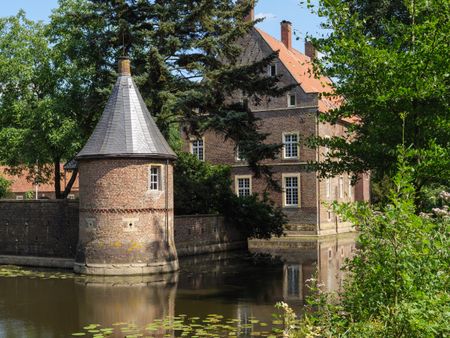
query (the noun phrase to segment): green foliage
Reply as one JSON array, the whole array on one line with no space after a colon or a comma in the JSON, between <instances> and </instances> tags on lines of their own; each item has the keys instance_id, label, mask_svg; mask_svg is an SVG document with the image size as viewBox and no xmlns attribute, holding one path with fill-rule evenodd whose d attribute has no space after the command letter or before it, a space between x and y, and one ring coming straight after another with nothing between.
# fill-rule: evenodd
<instances>
[{"instance_id":1,"label":"green foliage","mask_svg":"<svg viewBox=\"0 0 450 338\"><path fill-rule=\"evenodd\" d=\"M63 70L60 66L61 56L52 48L47 36L46 26L42 22L37 23L26 19L24 12L19 12L16 17L0 18L0 86L1 90L0 105L0 160L11 168L12 174L21 174L23 170L27 170L29 179L45 182L49 180L54 173L53 168L55 163L59 164L62 159L70 158L80 146L80 134L76 117L73 113L72 105L64 99L65 95L66 85L61 77ZM55 181L60 182L59 175Z\"/></svg>"},{"instance_id":2,"label":"green foliage","mask_svg":"<svg viewBox=\"0 0 450 338\"><path fill-rule=\"evenodd\" d=\"M252 238L270 238L272 234L280 237L283 233L283 228L287 220L281 209L277 207L264 194L261 199L256 194L246 197L237 197L231 189L231 178L229 166L213 165L199 160L191 154L180 152L174 168L174 195L175 213L184 215L189 214L200 214L221 213L232 224L236 225L239 230L246 236Z\"/></svg>"},{"instance_id":3,"label":"green foliage","mask_svg":"<svg viewBox=\"0 0 450 338\"><path fill-rule=\"evenodd\" d=\"M178 152L178 157L174 167L174 195L175 213L179 215L200 214L219 213L223 210L221 204L225 200L231 187L230 168L226 166L214 165L199 160L191 154L182 152Z\"/></svg>"},{"instance_id":4,"label":"green foliage","mask_svg":"<svg viewBox=\"0 0 450 338\"><path fill-rule=\"evenodd\" d=\"M24 199L29 200L35 199L35 192L31 191L27 191L26 193L25 191L24 198Z\"/></svg>"},{"instance_id":5,"label":"green foliage","mask_svg":"<svg viewBox=\"0 0 450 338\"><path fill-rule=\"evenodd\" d=\"M268 239L272 236L281 237L284 232L284 227L287 223L287 218L284 214L281 208L275 206L265 193L261 198L255 194L245 197L239 197L232 193L227 195L223 208L223 213L230 223L235 225L249 238Z\"/></svg>"},{"instance_id":6,"label":"green foliage","mask_svg":"<svg viewBox=\"0 0 450 338\"><path fill-rule=\"evenodd\" d=\"M11 182L3 177L1 175L0 177L0 198L3 198L7 196L10 191Z\"/></svg>"},{"instance_id":7,"label":"green foliage","mask_svg":"<svg viewBox=\"0 0 450 338\"><path fill-rule=\"evenodd\" d=\"M92 130L103 108L114 79L117 59L124 53L132 59L132 72L142 95L152 115L165 136L173 140L173 130L179 131L179 124L190 134L196 135L208 129L215 130L225 138L234 140L242 149L249 163L257 173L262 172L257 164L260 160L273 157L280 145L265 144L266 136L257 132L257 119L240 100L242 95L257 102L262 95L282 95L286 89L278 86L278 78L265 75L264 69L274 59L275 54L249 65L239 63L241 48L238 40L252 29L253 24L243 20L253 1L247 0L237 2L232 0L194 1L189 0L153 1L110 0L106 1L84 0L62 0L52 16L50 34L55 47L65 56L64 63L67 70L68 95L78 102L82 126L88 131Z\"/></svg>"},{"instance_id":8,"label":"green foliage","mask_svg":"<svg viewBox=\"0 0 450 338\"><path fill-rule=\"evenodd\" d=\"M364 204L348 204L337 206L337 211L347 220L353 222L360 231L357 254L347 263L348 276L343 291L337 299L328 294L320 293L318 297L309 304L318 311L308 313L300 324L297 336L356 337L443 337L449 335L449 277L448 273L450 218L446 207L434 217L416 214L413 180L413 169L407 165L405 159L400 158L397 174L393 180L393 187L390 191L387 204L376 210ZM444 196L448 202L448 194Z\"/></svg>"},{"instance_id":9,"label":"green foliage","mask_svg":"<svg viewBox=\"0 0 450 338\"><path fill-rule=\"evenodd\" d=\"M343 106L321 117L323 121L334 123L340 119L356 115L360 122L350 126L351 135L317 140L317 144L326 145L331 149L328 159L317 167L324 176L347 172L362 172L370 170L374 178L393 177L397 171L396 162L399 144L411 145L414 156L408 158L415 169L413 176L417 191L430 184L443 184L448 186L450 181L450 60L448 56L450 27L450 3L446 0L417 0L409 1L397 0L391 1L346 0L320 1L317 13L325 19L324 27L332 30L326 38L314 39L314 43L325 56L316 62L316 71L335 79L335 94L344 98Z\"/></svg>"}]
</instances>

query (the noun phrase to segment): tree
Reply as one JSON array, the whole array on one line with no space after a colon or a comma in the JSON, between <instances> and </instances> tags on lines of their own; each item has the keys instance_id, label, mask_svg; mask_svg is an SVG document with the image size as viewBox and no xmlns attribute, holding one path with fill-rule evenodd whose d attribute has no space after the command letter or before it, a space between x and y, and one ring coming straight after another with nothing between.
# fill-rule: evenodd
<instances>
[{"instance_id":1,"label":"tree","mask_svg":"<svg viewBox=\"0 0 450 338\"><path fill-rule=\"evenodd\" d=\"M147 105L163 133L173 143L174 136L179 134L180 125L190 134L197 135L208 129L214 130L237 143L256 173L260 173L259 160L274 157L281 145L264 143L266 136L257 132L257 119L240 99L243 96L255 100L264 95L281 95L288 89L277 86L278 78L265 76L263 70L274 59L275 54L253 64L239 64L240 49L239 39L250 30L254 23L243 21L254 1L210 0L143 1L117 0L61 0L59 8L52 14L51 29L52 42L65 56L64 62L75 70L81 70L83 75L76 78L77 84L72 86L71 96L78 97L85 130L91 130L104 106L105 100L114 80L116 62L119 56L126 54L132 58L132 72ZM80 87L84 91L79 95Z\"/></svg>"},{"instance_id":2,"label":"tree","mask_svg":"<svg viewBox=\"0 0 450 338\"><path fill-rule=\"evenodd\" d=\"M411 147L411 162L415 169L414 183L418 191L431 184L450 185L450 61L448 57L450 26L450 3L444 0L379 1L353 0L320 1L317 13L326 19L325 27L331 30L327 37L314 39L314 44L324 53L324 57L316 62L316 71L334 79L335 95L344 98L340 108L321 116L322 120L333 123L342 118L357 117L358 121L350 127L348 136L315 140L316 144L326 145L331 149L327 160L317 166L323 176L346 172L362 172L370 170L376 181L396 174L397 146L403 144Z\"/></svg>"},{"instance_id":3,"label":"tree","mask_svg":"<svg viewBox=\"0 0 450 338\"><path fill-rule=\"evenodd\" d=\"M287 219L281 208L277 207L265 195L261 196L254 194L250 196L238 197L231 189L232 183L230 173L230 167L221 165L213 165L199 160L192 154L179 152L177 161L174 168L174 191L175 213L183 215L196 214L208 214L215 213L222 214L229 223L235 225L246 238L261 238L268 239L272 236L279 236L283 235Z\"/></svg>"},{"instance_id":4,"label":"tree","mask_svg":"<svg viewBox=\"0 0 450 338\"><path fill-rule=\"evenodd\" d=\"M29 179L41 183L46 182L53 177L55 184L55 191L57 198L66 196L70 187L62 194L60 184L61 180L60 165L61 160L70 158L80 145L77 120L72 113L71 107L64 98L65 85L60 79L61 72L58 68L59 56L51 47L46 35L46 27L41 23L36 23L26 19L24 12L19 12L17 16L0 19L0 141L0 161L11 167L10 171L14 174L20 174L27 169ZM69 186L74 182L71 178Z\"/></svg>"},{"instance_id":5,"label":"tree","mask_svg":"<svg viewBox=\"0 0 450 338\"><path fill-rule=\"evenodd\" d=\"M399 149L398 173L392 178L392 187L388 195L388 203L375 209L365 204L347 204L336 206L338 213L345 219L356 225L360 232L356 253L346 264L345 269L348 273L342 292L332 301L331 294L319 293L316 298L310 299L310 305L315 305L314 310L306 314L295 337L443 337L449 334L448 324L449 319L448 306L450 298L448 287L449 237L450 215L448 207L450 196L449 192L441 192L439 197L443 207L434 209L434 214L417 214L415 203L415 188L413 184L414 168L408 165L404 150Z\"/></svg>"}]
</instances>

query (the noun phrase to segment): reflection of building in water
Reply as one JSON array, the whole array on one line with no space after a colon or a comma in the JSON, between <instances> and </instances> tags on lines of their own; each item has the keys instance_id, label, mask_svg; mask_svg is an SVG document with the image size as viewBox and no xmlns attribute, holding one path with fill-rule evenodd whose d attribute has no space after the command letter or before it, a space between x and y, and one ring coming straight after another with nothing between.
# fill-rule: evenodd
<instances>
[{"instance_id":1,"label":"reflection of building in water","mask_svg":"<svg viewBox=\"0 0 450 338\"><path fill-rule=\"evenodd\" d=\"M178 279L178 274L169 274L165 275L161 275L126 277L99 277L91 276L80 279L76 282L75 287L78 302L79 320L80 327L92 323L100 323L105 327L111 326L114 323L123 322L134 324L139 328L143 327L157 319L163 319L169 316L172 317L175 315L175 301ZM160 332L156 334L161 337L168 332Z\"/></svg>"},{"instance_id":2,"label":"reflection of building in water","mask_svg":"<svg viewBox=\"0 0 450 338\"><path fill-rule=\"evenodd\" d=\"M329 291L336 291L341 287L344 274L341 270L344 264L346 258L350 257L355 248L355 234L344 235L312 239L285 238L266 240L251 240L249 243L249 250L253 253L265 253L280 258L283 262L283 299L287 301L300 300L304 300L308 293L307 281L317 276L319 283L323 284L325 289Z\"/></svg>"}]
</instances>

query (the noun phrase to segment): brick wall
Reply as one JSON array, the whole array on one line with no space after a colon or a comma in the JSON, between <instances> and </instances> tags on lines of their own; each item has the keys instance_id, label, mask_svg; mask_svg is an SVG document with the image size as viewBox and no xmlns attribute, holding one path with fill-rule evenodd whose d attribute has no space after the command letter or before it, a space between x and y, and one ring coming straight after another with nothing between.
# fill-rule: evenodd
<instances>
[{"instance_id":1,"label":"brick wall","mask_svg":"<svg viewBox=\"0 0 450 338\"><path fill-rule=\"evenodd\" d=\"M72 258L75 256L75 251L78 238L78 203L58 200L35 200L31 201L0 201L0 255L34 256Z\"/></svg>"},{"instance_id":2,"label":"brick wall","mask_svg":"<svg viewBox=\"0 0 450 338\"><path fill-rule=\"evenodd\" d=\"M0 255L5 255L74 258L78 237L79 210L78 201L47 200L29 201L1 200L0 205ZM176 216L174 220L175 226L175 241L179 256L183 256L228 250L246 247L246 241L235 227L225 222L223 217L215 215L195 215L191 216Z\"/></svg>"},{"instance_id":3,"label":"brick wall","mask_svg":"<svg viewBox=\"0 0 450 338\"><path fill-rule=\"evenodd\" d=\"M226 222L223 217L216 215L194 215L190 216L175 216L175 241L177 248L178 256L186 256L195 254L215 252L229 249L246 248L246 239L241 234L236 227Z\"/></svg>"}]
</instances>

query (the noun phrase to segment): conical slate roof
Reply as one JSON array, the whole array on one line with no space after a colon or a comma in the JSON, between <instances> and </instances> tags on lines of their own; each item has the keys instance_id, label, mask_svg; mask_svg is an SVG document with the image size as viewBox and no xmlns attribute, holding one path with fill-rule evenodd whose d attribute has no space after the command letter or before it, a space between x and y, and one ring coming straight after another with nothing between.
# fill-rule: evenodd
<instances>
[{"instance_id":1,"label":"conical slate roof","mask_svg":"<svg viewBox=\"0 0 450 338\"><path fill-rule=\"evenodd\" d=\"M118 78L102 115L94 131L84 147L75 158L77 159L115 157L175 159L176 155L170 147L156 125L147 108L129 72L121 72Z\"/></svg>"}]
</instances>

